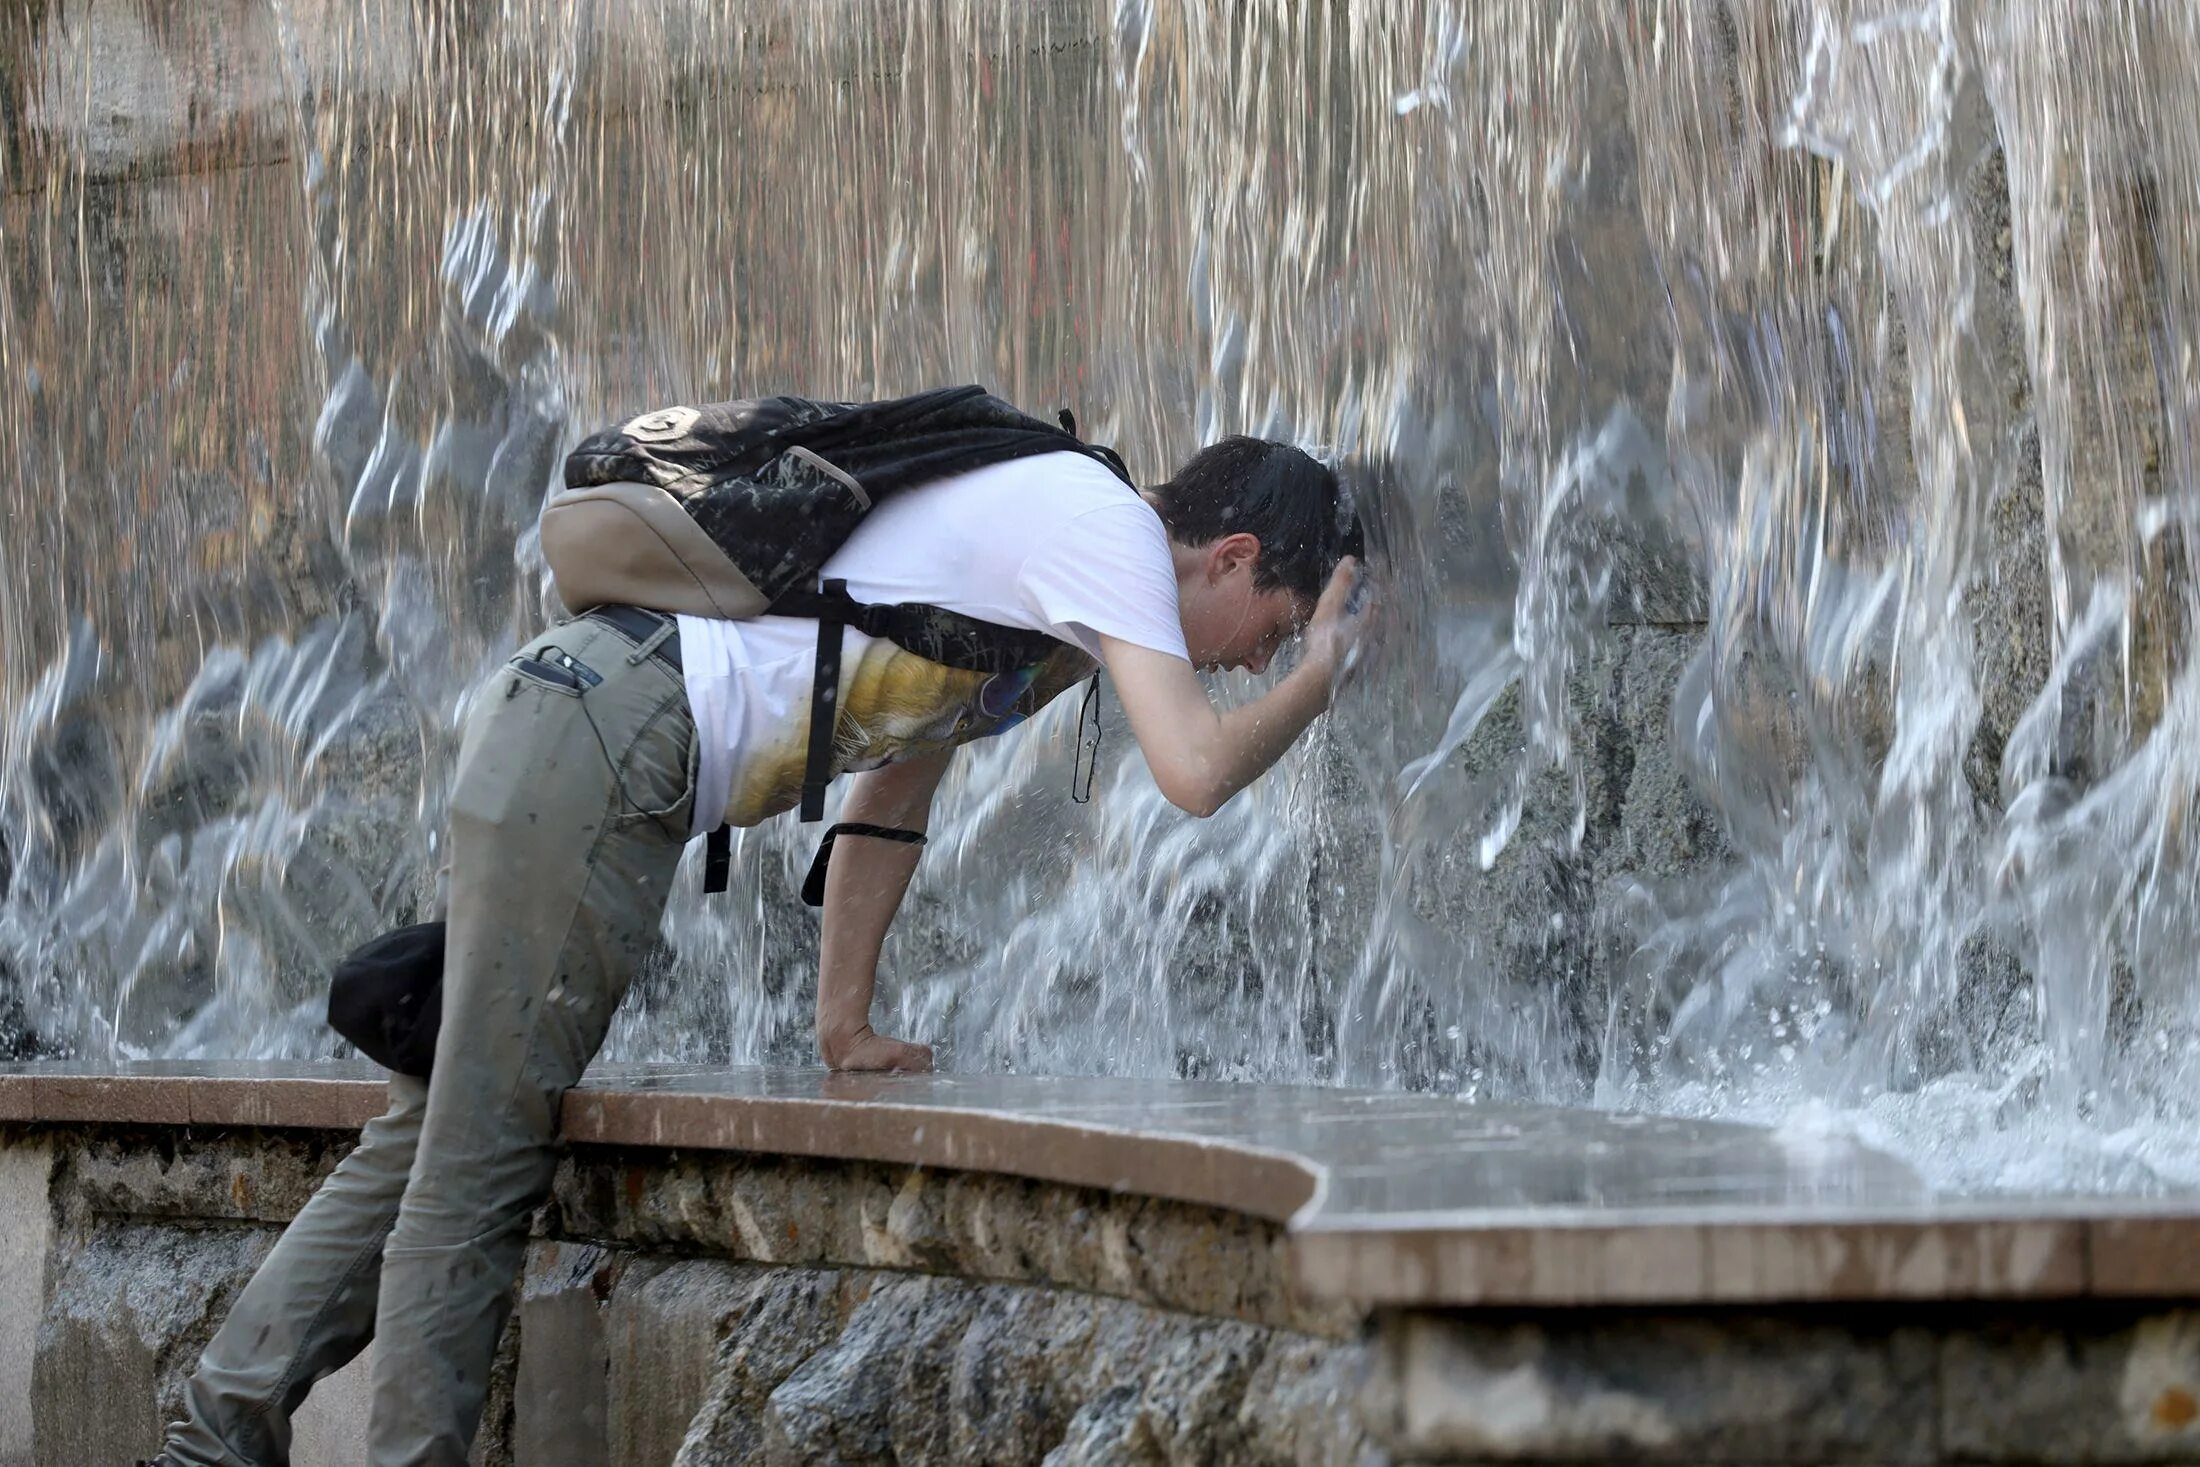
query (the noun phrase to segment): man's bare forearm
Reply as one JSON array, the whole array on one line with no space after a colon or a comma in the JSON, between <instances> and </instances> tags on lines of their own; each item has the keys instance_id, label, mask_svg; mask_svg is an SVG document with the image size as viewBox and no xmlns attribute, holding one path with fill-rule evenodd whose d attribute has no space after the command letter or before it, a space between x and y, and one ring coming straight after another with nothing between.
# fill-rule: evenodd
<instances>
[{"instance_id":1,"label":"man's bare forearm","mask_svg":"<svg viewBox=\"0 0 2200 1467\"><path fill-rule=\"evenodd\" d=\"M1180 658L1103 637L1103 646L1129 721L1152 774L1166 798L1189 813L1208 817L1270 767L1329 705L1335 660L1326 654L1309 657L1258 700L1218 713L1191 666Z\"/></svg>"},{"instance_id":2,"label":"man's bare forearm","mask_svg":"<svg viewBox=\"0 0 2200 1467\"><path fill-rule=\"evenodd\" d=\"M877 964L885 937L920 858L921 846L847 834L835 842L825 887L817 1010L817 1034L822 1057L829 1065L840 1066L869 1032ZM927 828L931 798L951 756L941 755L857 776L841 812L843 820L921 831Z\"/></svg>"},{"instance_id":3,"label":"man's bare forearm","mask_svg":"<svg viewBox=\"0 0 2200 1467\"><path fill-rule=\"evenodd\" d=\"M1330 704L1331 676L1328 667L1302 663L1260 698L1216 714L1213 731L1207 735L1200 762L1204 767L1204 807L1194 813L1210 814L1272 767Z\"/></svg>"}]
</instances>

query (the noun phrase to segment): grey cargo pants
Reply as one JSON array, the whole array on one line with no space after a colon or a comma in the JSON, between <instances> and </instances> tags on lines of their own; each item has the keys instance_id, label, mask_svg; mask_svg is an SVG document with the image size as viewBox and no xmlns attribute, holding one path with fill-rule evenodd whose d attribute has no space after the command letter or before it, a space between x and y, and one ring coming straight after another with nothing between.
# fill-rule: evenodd
<instances>
[{"instance_id":1,"label":"grey cargo pants","mask_svg":"<svg viewBox=\"0 0 2200 1467\"><path fill-rule=\"evenodd\" d=\"M465 726L451 813L449 923L442 1018L432 1082L392 1076L389 1107L296 1218L239 1298L187 1386L187 1418L172 1428L164 1451L173 1463L266 1466L288 1462L291 1416L312 1385L375 1340L369 1459L378 1466L463 1464L478 1424L494 1347L507 1316L531 1215L551 1187L559 1101L596 1052L630 979L653 944L691 818L696 733L680 675L613 627L582 618L534 640L479 691ZM539 671L544 655L565 652L601 680L576 692Z\"/></svg>"}]
</instances>

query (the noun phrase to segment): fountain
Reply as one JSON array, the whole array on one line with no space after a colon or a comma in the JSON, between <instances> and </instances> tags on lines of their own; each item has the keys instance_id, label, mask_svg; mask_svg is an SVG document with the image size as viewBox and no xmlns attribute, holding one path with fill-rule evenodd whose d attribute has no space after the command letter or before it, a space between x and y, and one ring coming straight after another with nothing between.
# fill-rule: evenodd
<instances>
[{"instance_id":1,"label":"fountain","mask_svg":"<svg viewBox=\"0 0 2200 1467\"><path fill-rule=\"evenodd\" d=\"M295 1194L365 1102L319 1015L328 958L428 905L460 709L475 681L550 613L533 520L567 446L641 407L785 390L864 396L977 380L1035 412L1066 406L1148 480L1227 431L1318 444L1372 508L1383 632L1352 693L1281 768L1206 823L1166 806L1113 715L1094 803L1068 799L1073 708L961 758L881 979L891 1024L938 1045L950 1075L900 1099L934 1143L769 1142L854 1196L909 1167L1012 1172L1059 1199L1133 1185L1172 1208L1172 1249L1215 1208L1263 1232L1228 1256L1251 1278L1288 1252L1273 1309L984 1258L978 1244L827 1247L808 1266L948 1272L1233 1319L1331 1362L1376 1318L1382 1351L1451 1384L1373 1435L1402 1457L1639 1449L1799 1461L1670 1380L1604 1436L1492 1436L1513 1346L1417 1308L2189 1296L2200 1282L2167 1262L2200 1171L2191 1097L2200 1066L2200 668L2190 650L2200 274L2200 15L2155 3L1628 0L1618 3L745 0L29 0L0 15L0 1058L0 1102L54 1259L78 1258L86 1292L32 1295L49 1321L128 1293L119 1240L179 1215L269 1226L286 1214L114 1162L211 1095L183 1171ZM692 870L609 1044L602 1096L662 1097L807 1062L815 919L793 899L811 836L779 822L740 836L731 893L707 901ZM1040 1141L988 1150L959 1083L1007 1120L1165 1134L1293 1157L1339 1197L1350 1161L1290 1119L1363 1104L1423 1131L1375 1168L1450 1178L1410 1208L1386 1192L1331 1210L1241 1170L1201 1185L1112 1158L1039 1171ZM547 1320L578 1310L572 1250L677 1247L787 1264L730 1225L699 1240L605 1198L619 1166L677 1192L682 1164L569 1109L591 1141L529 1283ZM2187 1451L2185 1316L2109 1317L2091 1334L2145 1452ZM1636 1168L1511 1180L1451 1164L1482 1113L1574 1119L1526 1144L1561 1157L1631 1142L1599 1128L1650 1115ZM1924 1359L1878 1316L1773 1349L1882 1381L1889 1420L1915 1417ZM1885 1460L2046 1450L2044 1433L1944 1420L1934 1441L1831 1434L1807 1450ZM1537 1323L1553 1358L1630 1360L1719 1325ZM1933 1368L2069 1401L1949 1323ZM97 1379L50 1327L17 1363ZM1642 1180L1679 1154L1721 1158L1670 1197ZM1750 1212L1705 1249L1722 1166ZM1092 1461L1122 1422L1084 1376ZM812 1075L784 1103L852 1124Z\"/></svg>"}]
</instances>

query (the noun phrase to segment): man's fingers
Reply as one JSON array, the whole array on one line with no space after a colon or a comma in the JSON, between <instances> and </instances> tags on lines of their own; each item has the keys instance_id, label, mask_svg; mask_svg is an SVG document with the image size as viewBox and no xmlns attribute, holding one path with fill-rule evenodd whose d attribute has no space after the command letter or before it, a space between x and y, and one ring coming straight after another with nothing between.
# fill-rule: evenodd
<instances>
[{"instance_id":1,"label":"man's fingers","mask_svg":"<svg viewBox=\"0 0 2200 1467\"><path fill-rule=\"evenodd\" d=\"M1360 562L1355 558L1346 556L1335 568L1318 601L1313 620L1316 624L1329 623L1334 624L1348 621L1360 608L1363 579Z\"/></svg>"},{"instance_id":2,"label":"man's fingers","mask_svg":"<svg viewBox=\"0 0 2200 1467\"><path fill-rule=\"evenodd\" d=\"M1359 580L1359 564L1355 557L1344 557L1334 568L1322 600L1335 604L1348 597Z\"/></svg>"},{"instance_id":3,"label":"man's fingers","mask_svg":"<svg viewBox=\"0 0 2200 1467\"><path fill-rule=\"evenodd\" d=\"M878 1068L900 1071L927 1071L931 1068L932 1056L929 1046L881 1038Z\"/></svg>"},{"instance_id":4,"label":"man's fingers","mask_svg":"<svg viewBox=\"0 0 2200 1467\"><path fill-rule=\"evenodd\" d=\"M872 1034L844 1058L836 1068L853 1071L901 1071L914 1072L929 1071L932 1067L932 1052L929 1046L909 1043Z\"/></svg>"}]
</instances>

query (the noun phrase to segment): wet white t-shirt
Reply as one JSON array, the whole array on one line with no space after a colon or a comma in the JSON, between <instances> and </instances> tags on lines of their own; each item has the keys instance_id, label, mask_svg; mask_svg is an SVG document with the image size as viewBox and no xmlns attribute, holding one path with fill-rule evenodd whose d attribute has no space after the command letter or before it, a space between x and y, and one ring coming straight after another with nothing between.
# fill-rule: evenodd
<instances>
[{"instance_id":1,"label":"wet white t-shirt","mask_svg":"<svg viewBox=\"0 0 2200 1467\"><path fill-rule=\"evenodd\" d=\"M1157 513L1107 468L1081 453L1057 453L997 464L896 496L875 509L823 569L860 602L918 602L1059 639L1061 651L1035 667L992 676L946 668L850 629L844 633L837 770L868 768L1004 731L1095 669L1103 635L1189 660L1178 611L1174 567L1167 532ZM797 803L805 761L818 626L807 619L768 617L739 621L679 616L680 648L700 746L693 835L720 823L752 824Z\"/></svg>"}]
</instances>

